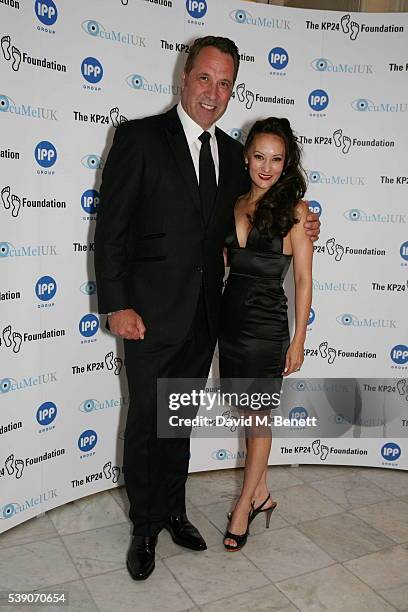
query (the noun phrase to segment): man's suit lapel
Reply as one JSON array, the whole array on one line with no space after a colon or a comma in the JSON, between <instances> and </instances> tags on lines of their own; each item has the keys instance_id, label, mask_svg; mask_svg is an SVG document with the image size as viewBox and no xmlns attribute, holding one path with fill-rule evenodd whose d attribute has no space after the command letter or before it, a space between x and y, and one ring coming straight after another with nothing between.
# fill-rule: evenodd
<instances>
[{"instance_id":1,"label":"man's suit lapel","mask_svg":"<svg viewBox=\"0 0 408 612\"><path fill-rule=\"evenodd\" d=\"M176 109L178 107L174 107L165 115L166 131L169 144L172 151L177 165L195 205L199 211L201 216L201 205L197 178L193 162L183 128Z\"/></svg>"}]
</instances>

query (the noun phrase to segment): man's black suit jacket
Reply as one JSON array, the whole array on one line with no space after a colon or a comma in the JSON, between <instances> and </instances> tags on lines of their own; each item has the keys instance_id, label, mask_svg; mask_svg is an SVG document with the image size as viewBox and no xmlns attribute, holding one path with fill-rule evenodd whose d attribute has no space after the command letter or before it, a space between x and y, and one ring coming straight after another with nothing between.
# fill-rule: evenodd
<instances>
[{"instance_id":1,"label":"man's black suit jacket","mask_svg":"<svg viewBox=\"0 0 408 612\"><path fill-rule=\"evenodd\" d=\"M223 258L224 237L232 220L233 207L238 196L249 187L243 163L242 145L217 127L216 133L219 155L219 177L216 201L207 227L203 226L197 177L185 135L175 106L167 113L127 122L118 127L103 172L95 235L95 263L99 313L105 313L133 307L143 318L149 335L167 344L179 341L186 335L194 316L201 286L203 286L211 332L214 338L217 332L224 269Z\"/></svg>"}]
</instances>

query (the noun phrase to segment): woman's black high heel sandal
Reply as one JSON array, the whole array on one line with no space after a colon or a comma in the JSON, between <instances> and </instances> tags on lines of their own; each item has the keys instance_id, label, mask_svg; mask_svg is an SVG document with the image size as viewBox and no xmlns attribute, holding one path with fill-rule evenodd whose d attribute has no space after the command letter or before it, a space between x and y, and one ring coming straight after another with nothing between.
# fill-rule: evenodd
<instances>
[{"instance_id":1,"label":"woman's black high heel sandal","mask_svg":"<svg viewBox=\"0 0 408 612\"><path fill-rule=\"evenodd\" d=\"M266 528L269 528L270 521L271 515L273 511L276 507L278 502L274 501L271 507L264 509L263 506L267 503L270 498L270 492L267 497L257 508L253 508L253 509L250 515L249 523L250 523L254 520L256 516L262 512L266 512Z\"/></svg>"},{"instance_id":2,"label":"woman's black high heel sandal","mask_svg":"<svg viewBox=\"0 0 408 612\"><path fill-rule=\"evenodd\" d=\"M227 530L224 537L224 545L225 549L230 552L235 551L241 550L245 545L247 541L247 538L249 534L249 527L251 520L251 510L248 515L248 519L247 528L244 534L239 534L241 535L234 534ZM232 539L236 541L236 546L231 545L225 543L225 539Z\"/></svg>"}]
</instances>

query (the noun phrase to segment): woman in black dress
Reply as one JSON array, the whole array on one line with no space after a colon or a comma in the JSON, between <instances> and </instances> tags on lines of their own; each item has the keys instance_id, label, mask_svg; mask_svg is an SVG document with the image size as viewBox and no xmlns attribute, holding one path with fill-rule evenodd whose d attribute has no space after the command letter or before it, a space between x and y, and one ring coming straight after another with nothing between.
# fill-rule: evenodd
<instances>
[{"instance_id":1,"label":"woman in black dress","mask_svg":"<svg viewBox=\"0 0 408 612\"><path fill-rule=\"evenodd\" d=\"M250 191L239 198L235 207L232 228L226 240L226 251L230 272L223 298L221 328L219 340L220 376L226 379L252 378L263 379L262 389L252 386L252 391L265 391L265 378L270 381L269 390L280 392L282 378L300 369L303 362L304 343L312 296L312 263L313 245L304 230L303 223L308 212L307 204L301 200L307 188L300 162L301 154L288 120L272 117L255 123L249 133L244 150L245 161L251 181ZM232 514L224 540L226 550L239 550L246 542L249 524L259 512L265 512L268 526L271 513L277 503L271 499L267 486L267 467L271 444L271 427L260 428L255 426L246 430L247 451L242 491ZM292 259L295 285L295 333L290 342L287 314L287 301L283 288L283 281Z\"/></svg>"}]
</instances>

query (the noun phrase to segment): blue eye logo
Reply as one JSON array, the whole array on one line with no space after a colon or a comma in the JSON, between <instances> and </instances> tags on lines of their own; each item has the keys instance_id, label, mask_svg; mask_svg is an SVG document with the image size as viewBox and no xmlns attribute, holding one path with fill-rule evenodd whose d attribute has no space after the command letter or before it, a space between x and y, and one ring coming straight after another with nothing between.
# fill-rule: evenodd
<instances>
[{"instance_id":1,"label":"blue eye logo","mask_svg":"<svg viewBox=\"0 0 408 612\"><path fill-rule=\"evenodd\" d=\"M327 108L329 102L329 98L328 93L321 89L316 89L311 92L308 97L308 103L311 109L315 111L322 111Z\"/></svg>"},{"instance_id":2,"label":"blue eye logo","mask_svg":"<svg viewBox=\"0 0 408 612\"><path fill-rule=\"evenodd\" d=\"M35 5L35 11L36 15L40 22L47 26L53 25L57 21L58 15L57 8L53 0L36 0Z\"/></svg>"},{"instance_id":3,"label":"blue eye logo","mask_svg":"<svg viewBox=\"0 0 408 612\"><path fill-rule=\"evenodd\" d=\"M357 111L363 112L368 111L374 106L373 102L366 99L359 98L361 99L359 99L354 100L351 104L352 108Z\"/></svg>"},{"instance_id":4,"label":"blue eye logo","mask_svg":"<svg viewBox=\"0 0 408 612\"><path fill-rule=\"evenodd\" d=\"M104 164L104 160L102 158L95 154L89 154L84 156L81 160L82 165L89 169L94 170L102 169Z\"/></svg>"},{"instance_id":5,"label":"blue eye logo","mask_svg":"<svg viewBox=\"0 0 408 612\"><path fill-rule=\"evenodd\" d=\"M399 365L403 365L407 363L408 359L408 346L404 345L397 345L392 348L390 355L393 362Z\"/></svg>"},{"instance_id":6,"label":"blue eye logo","mask_svg":"<svg viewBox=\"0 0 408 612\"><path fill-rule=\"evenodd\" d=\"M16 512L19 506L15 503L9 503L7 504L6 504L0 508L0 519L8 519L12 517Z\"/></svg>"},{"instance_id":7,"label":"blue eye logo","mask_svg":"<svg viewBox=\"0 0 408 612\"><path fill-rule=\"evenodd\" d=\"M55 295L57 290L57 284L55 280L50 276L44 276L39 278L35 286L35 291L37 298L43 301L48 301L52 299Z\"/></svg>"},{"instance_id":8,"label":"blue eye logo","mask_svg":"<svg viewBox=\"0 0 408 612\"><path fill-rule=\"evenodd\" d=\"M218 450L213 452L211 455L212 458L221 461L223 461L228 459L230 454L226 449L220 449Z\"/></svg>"},{"instance_id":9,"label":"blue eye logo","mask_svg":"<svg viewBox=\"0 0 408 612\"><path fill-rule=\"evenodd\" d=\"M51 142L47 141L41 141L36 145L34 154L37 162L41 167L48 168L54 165L57 160L57 152L55 146Z\"/></svg>"},{"instance_id":10,"label":"blue eye logo","mask_svg":"<svg viewBox=\"0 0 408 612\"><path fill-rule=\"evenodd\" d=\"M81 26L85 33L95 37L99 35L101 31L105 31L105 28L98 22L94 20L84 20L86 21L82 22Z\"/></svg>"},{"instance_id":11,"label":"blue eye logo","mask_svg":"<svg viewBox=\"0 0 408 612\"><path fill-rule=\"evenodd\" d=\"M277 70L281 70L285 68L289 62L289 58L288 54L286 50L280 47L275 47L269 51L268 60L272 68Z\"/></svg>"},{"instance_id":12,"label":"blue eye logo","mask_svg":"<svg viewBox=\"0 0 408 612\"><path fill-rule=\"evenodd\" d=\"M345 421L344 417L340 414L337 414L335 417L335 422L336 424L340 424L344 422L345 422Z\"/></svg>"},{"instance_id":13,"label":"blue eye logo","mask_svg":"<svg viewBox=\"0 0 408 612\"><path fill-rule=\"evenodd\" d=\"M292 419L292 418L299 419L305 419L308 417L308 413L306 409L303 407L293 407L289 413L289 418Z\"/></svg>"},{"instance_id":14,"label":"blue eye logo","mask_svg":"<svg viewBox=\"0 0 408 612\"><path fill-rule=\"evenodd\" d=\"M251 17L251 16L247 11L243 10L232 10L229 15L231 19L240 24L247 23L247 22Z\"/></svg>"},{"instance_id":15,"label":"blue eye logo","mask_svg":"<svg viewBox=\"0 0 408 612\"><path fill-rule=\"evenodd\" d=\"M228 133L230 136L236 140L240 141L243 144L245 140L246 136L243 130L242 130L238 128L232 128Z\"/></svg>"},{"instance_id":16,"label":"blue eye logo","mask_svg":"<svg viewBox=\"0 0 408 612\"><path fill-rule=\"evenodd\" d=\"M9 256L10 254L10 249L14 249L13 245L11 243L5 242L0 242L0 258L4 258Z\"/></svg>"},{"instance_id":17,"label":"blue eye logo","mask_svg":"<svg viewBox=\"0 0 408 612\"><path fill-rule=\"evenodd\" d=\"M0 380L0 393L8 393L12 388L13 384L17 382L13 379L9 378L5 378Z\"/></svg>"},{"instance_id":18,"label":"blue eye logo","mask_svg":"<svg viewBox=\"0 0 408 612\"><path fill-rule=\"evenodd\" d=\"M148 84L147 80L142 76L138 74L131 74L133 75L129 75L126 79L127 84L132 88L137 90L142 89L146 89Z\"/></svg>"},{"instance_id":19,"label":"blue eye logo","mask_svg":"<svg viewBox=\"0 0 408 612\"><path fill-rule=\"evenodd\" d=\"M82 75L89 83L94 84L98 83L103 77L103 67L99 60L93 57L87 57L82 61L81 66L81 71Z\"/></svg>"},{"instance_id":20,"label":"blue eye logo","mask_svg":"<svg viewBox=\"0 0 408 612\"><path fill-rule=\"evenodd\" d=\"M96 282L94 281L87 281L81 285L80 290L87 295L94 295L96 292Z\"/></svg>"},{"instance_id":21,"label":"blue eye logo","mask_svg":"<svg viewBox=\"0 0 408 612\"><path fill-rule=\"evenodd\" d=\"M10 106L15 106L15 103L7 96L3 94L0 94L0 112L8 112L10 108Z\"/></svg>"},{"instance_id":22,"label":"blue eye logo","mask_svg":"<svg viewBox=\"0 0 408 612\"><path fill-rule=\"evenodd\" d=\"M306 385L304 381L302 380L298 381L296 381L295 385L295 389L298 391L305 391L306 389Z\"/></svg>"},{"instance_id":23,"label":"blue eye logo","mask_svg":"<svg viewBox=\"0 0 408 612\"><path fill-rule=\"evenodd\" d=\"M93 430L86 430L79 436L78 443L78 448L83 452L88 452L94 448L98 440L97 433Z\"/></svg>"},{"instance_id":24,"label":"blue eye logo","mask_svg":"<svg viewBox=\"0 0 408 612\"><path fill-rule=\"evenodd\" d=\"M408 261L408 241L407 241L403 243L402 244L400 248L400 256L406 261Z\"/></svg>"},{"instance_id":25,"label":"blue eye logo","mask_svg":"<svg viewBox=\"0 0 408 612\"><path fill-rule=\"evenodd\" d=\"M95 410L99 410L100 405L99 401L95 399L88 399L84 401L79 405L79 410L86 413L89 413Z\"/></svg>"},{"instance_id":26,"label":"blue eye logo","mask_svg":"<svg viewBox=\"0 0 408 612\"><path fill-rule=\"evenodd\" d=\"M333 65L331 61L325 58L316 58L318 59L314 59L311 63L312 68L320 72L331 71L333 70Z\"/></svg>"},{"instance_id":27,"label":"blue eye logo","mask_svg":"<svg viewBox=\"0 0 408 612\"><path fill-rule=\"evenodd\" d=\"M308 203L308 207L310 211L314 213L319 217L321 216L322 212L322 208L321 204L317 201L313 200L310 200Z\"/></svg>"},{"instance_id":28,"label":"blue eye logo","mask_svg":"<svg viewBox=\"0 0 408 612\"><path fill-rule=\"evenodd\" d=\"M311 308L310 311L309 318L307 324L307 325L311 325L314 322L315 318L315 312L313 308Z\"/></svg>"},{"instance_id":29,"label":"blue eye logo","mask_svg":"<svg viewBox=\"0 0 408 612\"><path fill-rule=\"evenodd\" d=\"M351 326L357 322L358 320L354 315L347 313L343 314L336 317L336 321L340 324L344 326Z\"/></svg>"},{"instance_id":30,"label":"blue eye logo","mask_svg":"<svg viewBox=\"0 0 408 612\"><path fill-rule=\"evenodd\" d=\"M97 316L91 313L81 318L79 325L79 330L81 335L85 337L91 337L95 335L98 331L99 327L99 320Z\"/></svg>"},{"instance_id":31,"label":"blue eye logo","mask_svg":"<svg viewBox=\"0 0 408 612\"><path fill-rule=\"evenodd\" d=\"M399 445L395 443L391 442L384 444L381 449L381 454L383 458L389 461L394 461L398 459L401 455L401 449Z\"/></svg>"},{"instance_id":32,"label":"blue eye logo","mask_svg":"<svg viewBox=\"0 0 408 612\"><path fill-rule=\"evenodd\" d=\"M91 214L95 214L97 211L97 207L99 203L100 199L99 192L93 189L89 189L84 192L81 197L81 204L82 208L86 213Z\"/></svg>"},{"instance_id":33,"label":"blue eye logo","mask_svg":"<svg viewBox=\"0 0 408 612\"><path fill-rule=\"evenodd\" d=\"M343 213L343 215L347 220L352 221L360 221L365 212L359 209L349 209Z\"/></svg>"},{"instance_id":34,"label":"blue eye logo","mask_svg":"<svg viewBox=\"0 0 408 612\"><path fill-rule=\"evenodd\" d=\"M190 16L194 18L200 18L204 17L207 11L207 4L206 0L186 0L186 8Z\"/></svg>"},{"instance_id":35,"label":"blue eye logo","mask_svg":"<svg viewBox=\"0 0 408 612\"><path fill-rule=\"evenodd\" d=\"M38 409L36 415L37 422L43 426L49 425L52 421L53 422L57 415L57 406L52 402L44 402Z\"/></svg>"},{"instance_id":36,"label":"blue eye logo","mask_svg":"<svg viewBox=\"0 0 408 612\"><path fill-rule=\"evenodd\" d=\"M316 183L320 183L322 180L323 175L321 172L317 171L311 171L309 174L309 178L310 182L316 184Z\"/></svg>"}]
</instances>

